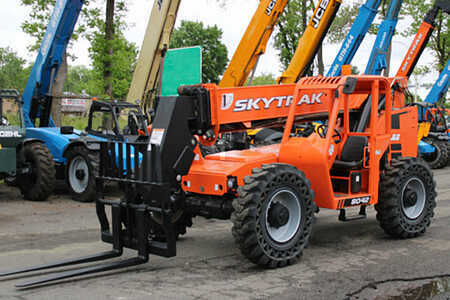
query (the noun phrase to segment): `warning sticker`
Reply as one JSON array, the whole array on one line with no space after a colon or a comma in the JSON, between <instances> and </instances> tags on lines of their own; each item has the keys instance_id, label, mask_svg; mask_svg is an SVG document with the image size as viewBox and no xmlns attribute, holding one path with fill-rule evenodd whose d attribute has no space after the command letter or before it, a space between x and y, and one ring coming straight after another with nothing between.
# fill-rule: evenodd
<instances>
[{"instance_id":1,"label":"warning sticker","mask_svg":"<svg viewBox=\"0 0 450 300\"><path fill-rule=\"evenodd\" d=\"M154 128L156 129L152 129L152 133L151 135L150 142L151 144L160 145L165 132L165 129L160 129Z\"/></svg>"}]
</instances>

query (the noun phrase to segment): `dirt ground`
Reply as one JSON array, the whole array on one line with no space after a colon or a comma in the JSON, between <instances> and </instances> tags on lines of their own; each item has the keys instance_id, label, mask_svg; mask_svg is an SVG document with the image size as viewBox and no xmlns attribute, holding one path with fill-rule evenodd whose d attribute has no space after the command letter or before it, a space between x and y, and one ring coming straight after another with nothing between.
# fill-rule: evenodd
<instances>
[{"instance_id":1,"label":"dirt ground","mask_svg":"<svg viewBox=\"0 0 450 300\"><path fill-rule=\"evenodd\" d=\"M438 187L438 204L432 224L424 236L408 240L399 240L388 237L378 225L373 208L368 209L368 219L344 223L337 221L338 212L322 210L317 218L310 244L297 264L282 269L266 270L252 265L239 253L232 239L230 222L195 218L193 227L177 243L178 256L169 259L152 256L147 264L118 271L112 271L97 275L92 275L25 290L16 289L13 285L50 273L46 271L35 272L31 275L0 278L0 299L231 299L432 299L450 299L450 167L434 172ZM22 200L17 190L0 184L0 272L6 270L109 250L110 246L99 241L99 229L93 204L75 203L62 193L43 203L35 203ZM132 251L126 251L123 258L130 258L136 254ZM68 270L76 267L66 267L58 270Z\"/></svg>"}]
</instances>

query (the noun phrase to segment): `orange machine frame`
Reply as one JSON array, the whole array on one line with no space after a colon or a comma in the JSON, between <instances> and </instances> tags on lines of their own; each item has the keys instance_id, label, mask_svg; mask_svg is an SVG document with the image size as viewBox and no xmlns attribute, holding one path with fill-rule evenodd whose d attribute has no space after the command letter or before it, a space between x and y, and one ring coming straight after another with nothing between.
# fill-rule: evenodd
<instances>
[{"instance_id":1,"label":"orange machine frame","mask_svg":"<svg viewBox=\"0 0 450 300\"><path fill-rule=\"evenodd\" d=\"M311 181L316 196L315 201L319 207L334 209L342 209L347 199L371 199L366 204L375 204L378 200L378 186L381 158L386 152L388 161L395 155L395 149L391 149L389 145L396 144L401 145L401 156L417 156L415 137L417 130L417 107L402 107L403 99L392 99L396 97L402 97L401 93L392 93L393 82L405 83L403 78L387 78L379 76L356 76L357 83L351 96L342 92L348 76L331 78L321 77L303 78L295 85L268 86L255 88L247 87L228 89L219 88L214 85L204 85L210 92L211 115L216 134L223 132L224 125L239 122L248 122L266 119L275 120L284 123L284 135L281 143L247 150L222 152L204 157L198 152L188 174L183 177L183 189L187 192L209 195L221 196L227 193L236 193L228 184L230 178L235 178L238 186L242 185L246 176L250 174L252 169L268 163L284 163L293 165L302 170ZM368 137L369 145L367 152L369 164L363 167L363 190L359 193L335 193L333 189L332 178L330 171L347 138L356 135ZM291 129L295 123L312 119L322 115L322 120L328 120L329 128L338 129L342 136L342 142L337 145L333 138L334 130L329 130L324 139L315 132L308 137L291 137ZM362 106L360 99L372 95L370 122L365 132L350 132L350 112ZM379 98L382 94L386 99L385 110L378 113ZM391 125L394 113L397 117L396 126ZM393 105L398 107L393 113Z\"/></svg>"}]
</instances>

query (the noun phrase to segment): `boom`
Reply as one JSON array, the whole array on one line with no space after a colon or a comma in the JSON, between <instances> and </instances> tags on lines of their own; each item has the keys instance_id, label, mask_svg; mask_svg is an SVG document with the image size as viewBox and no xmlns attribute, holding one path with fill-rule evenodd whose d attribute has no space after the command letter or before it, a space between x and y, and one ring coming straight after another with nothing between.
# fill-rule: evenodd
<instances>
[{"instance_id":1,"label":"boom","mask_svg":"<svg viewBox=\"0 0 450 300\"><path fill-rule=\"evenodd\" d=\"M432 103L437 103L440 99L444 98L448 90L449 85L450 71L450 60L448 60L446 65L444 69L441 73L438 79L435 83L427 96L425 100L425 102Z\"/></svg>"},{"instance_id":2,"label":"boom","mask_svg":"<svg viewBox=\"0 0 450 300\"><path fill-rule=\"evenodd\" d=\"M398 21L398 17L403 0L391 0L389 10L387 15L383 21L380 25L374 46L371 53L366 69L364 73L370 75L380 75L383 70L387 68L386 56Z\"/></svg>"},{"instance_id":3,"label":"boom","mask_svg":"<svg viewBox=\"0 0 450 300\"><path fill-rule=\"evenodd\" d=\"M450 2L447 0L437 0L431 9L427 13L422 23L419 28L413 41L402 63L401 64L396 76L406 77L409 78L422 53L426 46L430 37L433 32L435 24L435 19L440 10L450 14Z\"/></svg>"},{"instance_id":4,"label":"boom","mask_svg":"<svg viewBox=\"0 0 450 300\"><path fill-rule=\"evenodd\" d=\"M23 99L24 103L23 108L24 119L26 127L35 127L35 121L39 117L39 127L55 126L50 116L52 101L51 90L55 78L61 65L65 52L81 10L84 0L57 0L46 32L43 39L39 52L29 78L24 92Z\"/></svg>"},{"instance_id":5,"label":"boom","mask_svg":"<svg viewBox=\"0 0 450 300\"><path fill-rule=\"evenodd\" d=\"M156 93L164 49L168 46L170 38L175 22L181 0L169 0L167 1L154 1L154 3L137 63L127 97L127 102L134 102L139 98L146 107L154 97Z\"/></svg>"},{"instance_id":6,"label":"boom","mask_svg":"<svg viewBox=\"0 0 450 300\"><path fill-rule=\"evenodd\" d=\"M334 61L327 74L327 76L337 76L341 75L342 66L345 65L350 64L356 52L361 44L373 21L377 13L377 10L382 0L367 0L365 4L362 5L356 18L337 55Z\"/></svg>"},{"instance_id":7,"label":"boom","mask_svg":"<svg viewBox=\"0 0 450 300\"><path fill-rule=\"evenodd\" d=\"M304 76L312 62L330 26L341 4L342 0L321 0L317 6L310 21L309 22L305 31L298 43L298 46L289 66L286 70L277 80L277 82L283 84L296 82L298 78Z\"/></svg>"},{"instance_id":8,"label":"boom","mask_svg":"<svg viewBox=\"0 0 450 300\"><path fill-rule=\"evenodd\" d=\"M265 52L267 43L282 12L287 4L288 0L277 1L269 0L262 0L259 5L248 26L242 38L240 43L233 56L231 61L224 74L219 86L224 87L228 87L243 86L245 83L250 73L254 68L260 56Z\"/></svg>"}]
</instances>

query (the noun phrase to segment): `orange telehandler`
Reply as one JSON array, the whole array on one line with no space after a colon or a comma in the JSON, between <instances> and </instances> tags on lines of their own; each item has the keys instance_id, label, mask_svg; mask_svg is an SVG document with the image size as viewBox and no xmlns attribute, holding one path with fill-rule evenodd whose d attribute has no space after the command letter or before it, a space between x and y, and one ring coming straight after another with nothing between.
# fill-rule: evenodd
<instances>
[{"instance_id":1,"label":"orange telehandler","mask_svg":"<svg viewBox=\"0 0 450 300\"><path fill-rule=\"evenodd\" d=\"M340 210L339 220L346 221L355 219L346 215L346 208L360 207L360 213L355 218L364 218L367 205L375 205L378 221L386 233L397 238L409 238L423 234L430 224L436 202L435 182L428 166L416 157L417 107L405 106L404 91L408 84L405 77L362 76L306 77L295 84L255 87L221 88L213 84L179 87L180 96L160 98L150 136L137 136L135 141L123 142L106 141L101 144L101 160L98 183L108 180L120 182L125 194L121 201L105 199L99 195L96 205L102 241L113 244L112 251L81 258L0 274L5 276L26 272L101 260L121 256L124 247L137 250L138 256L134 258L67 271L16 286L26 287L51 281L147 263L150 254L171 257L176 255L176 237L186 229L193 216L224 219L230 218L233 223L232 234L243 255L256 264L272 268L285 266L296 262L310 239L316 207ZM202 156L198 145L212 145L221 133L272 126L284 127L282 141L277 144ZM111 226L105 211L105 205L112 206ZM362 113L370 95L371 100L369 114ZM322 124L316 129L310 124L319 120Z\"/></svg>"}]
</instances>

